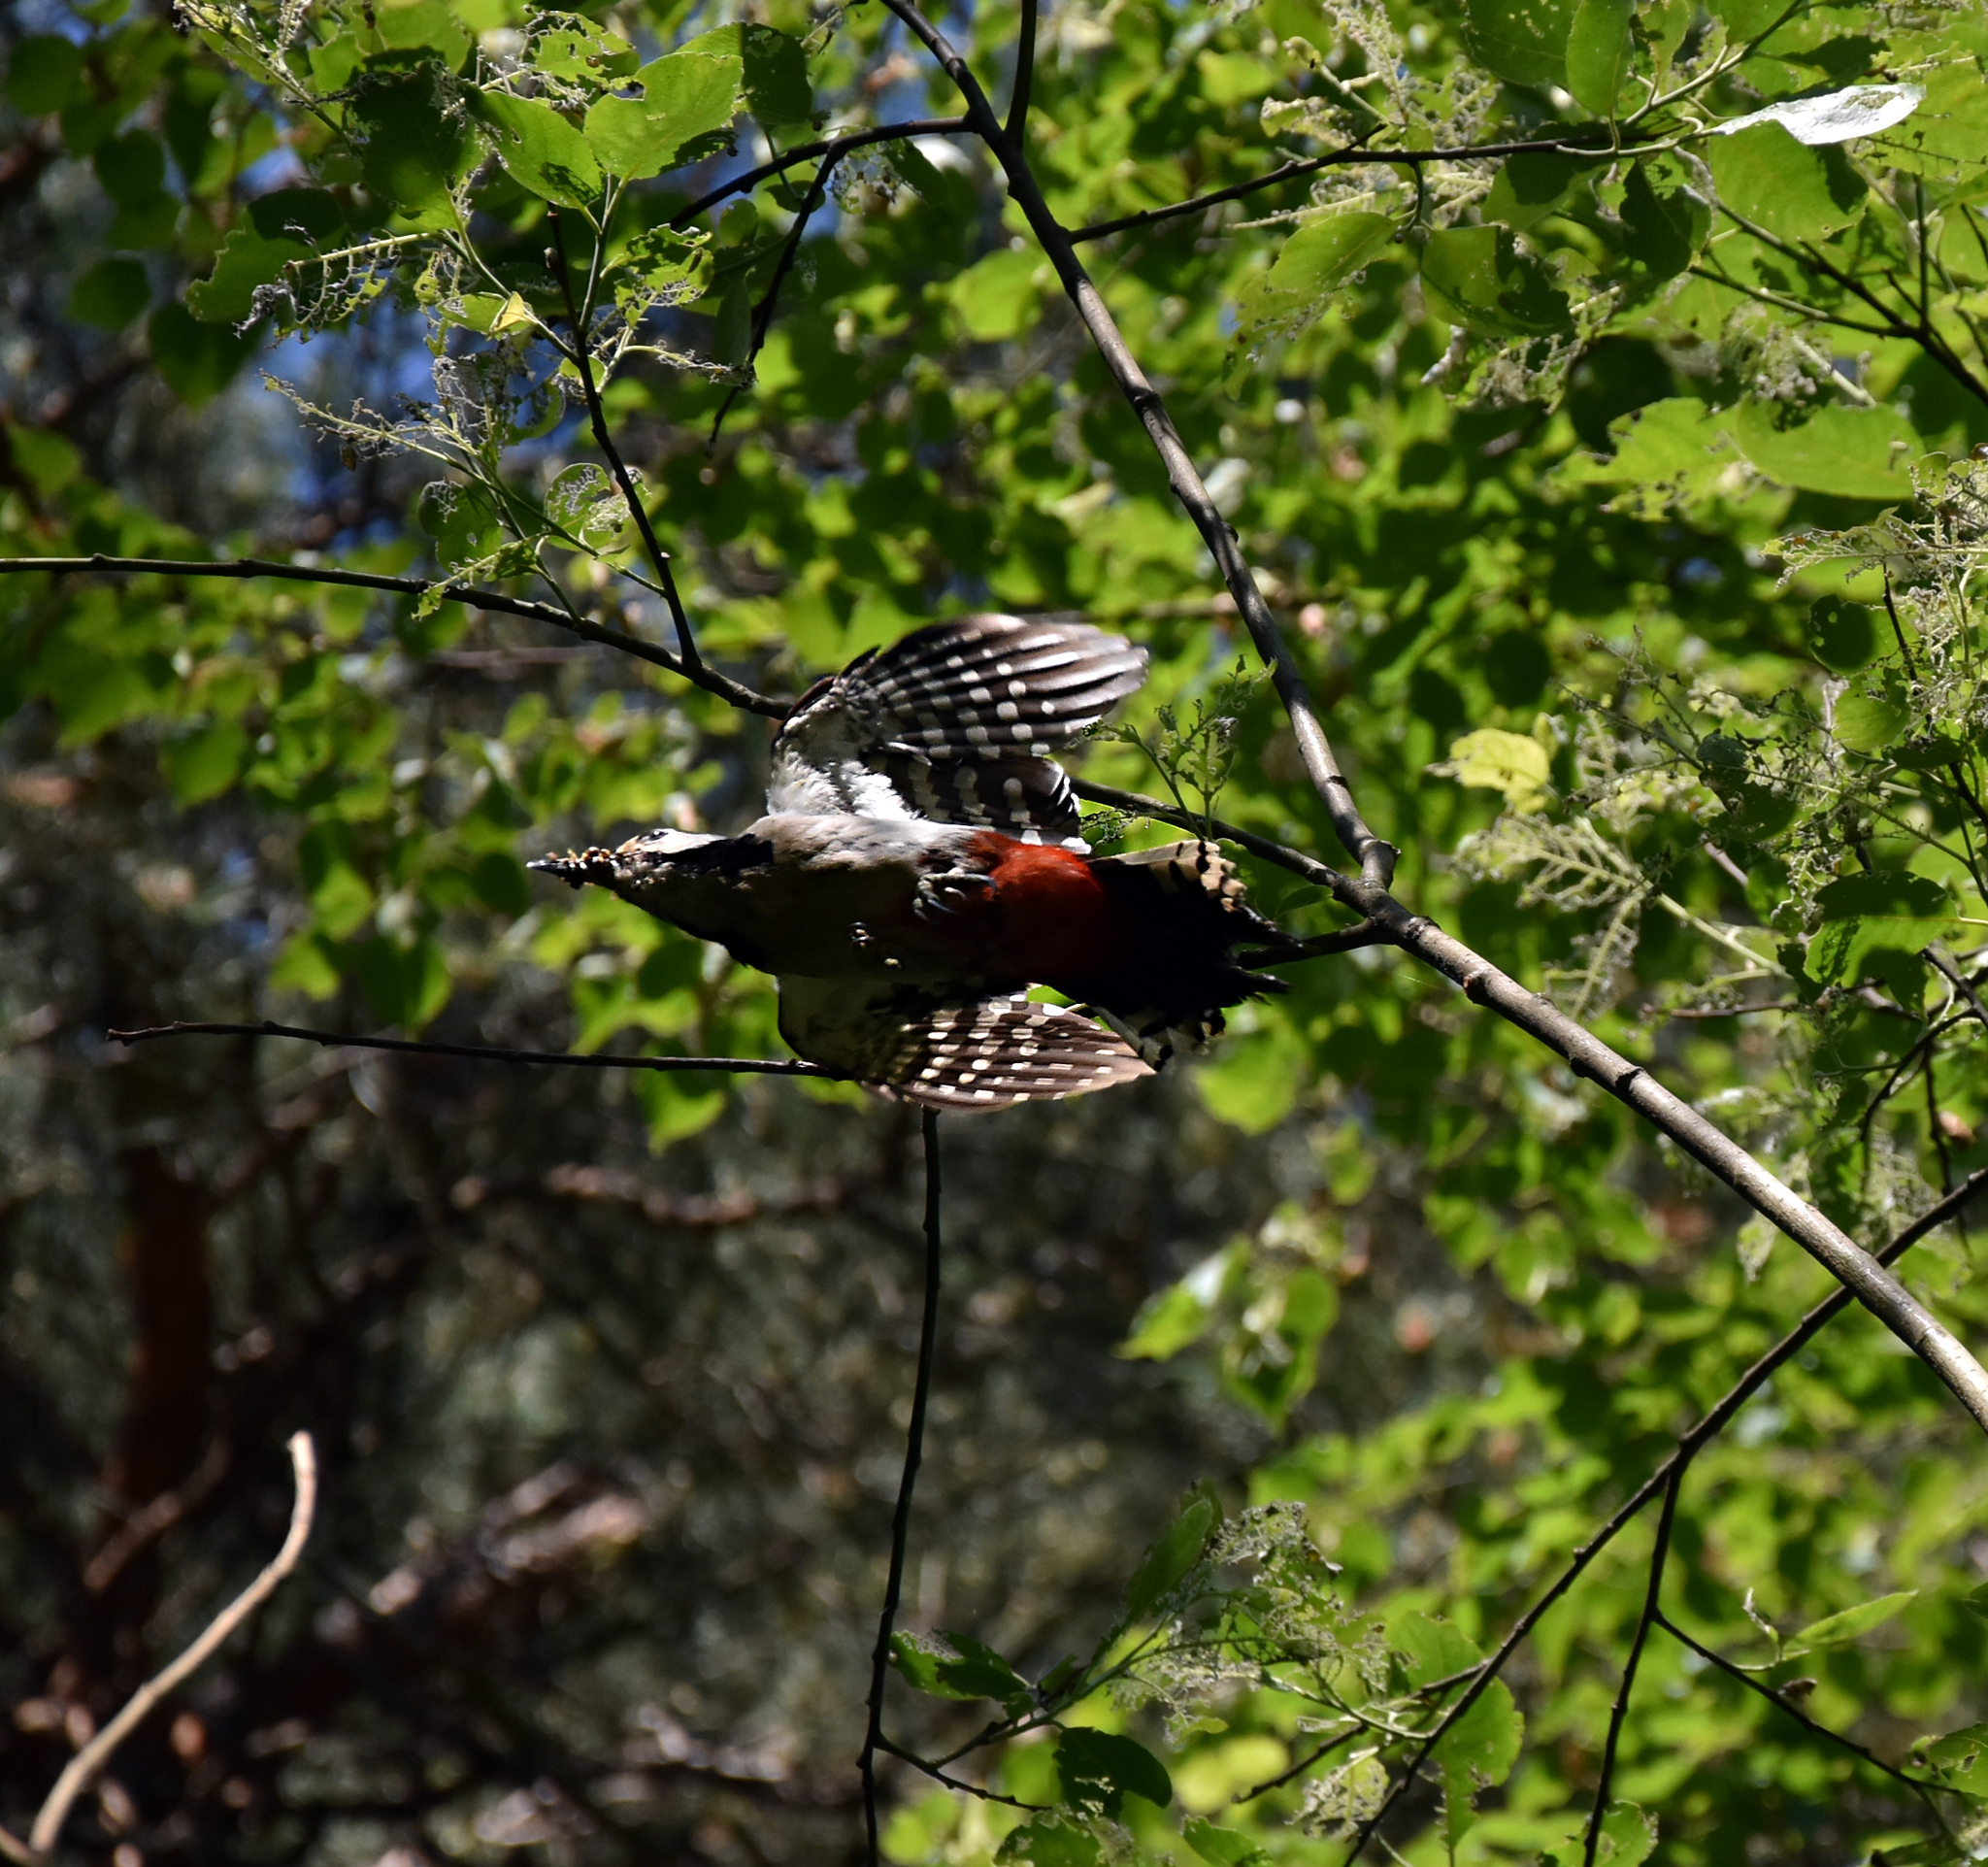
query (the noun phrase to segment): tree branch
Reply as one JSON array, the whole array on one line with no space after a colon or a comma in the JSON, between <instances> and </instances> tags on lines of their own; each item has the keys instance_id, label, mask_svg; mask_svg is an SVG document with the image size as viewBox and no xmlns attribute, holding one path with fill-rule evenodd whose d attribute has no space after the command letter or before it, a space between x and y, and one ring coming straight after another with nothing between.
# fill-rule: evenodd
<instances>
[{"instance_id":1,"label":"tree branch","mask_svg":"<svg viewBox=\"0 0 1988 1867\"><path fill-rule=\"evenodd\" d=\"M248 1587L169 1665L140 1688L120 1712L69 1762L36 1817L27 1845L31 1858L45 1858L52 1848L75 1800L95 1780L121 1743L166 1695L206 1662L294 1569L311 1533L316 1503L316 1462L311 1435L299 1431L288 1442L295 1482L295 1498L288 1533L280 1551Z\"/></svg>"},{"instance_id":2,"label":"tree branch","mask_svg":"<svg viewBox=\"0 0 1988 1867\"><path fill-rule=\"evenodd\" d=\"M1551 139L1425 150L1375 149L1357 143L1317 156L1291 160L1264 175L1176 203L1073 230L1067 235L1074 245L1200 213L1231 200L1240 199L1287 181L1334 167L1363 164L1391 164L1415 167L1433 162L1497 158L1519 153L1556 153L1603 161L1626 160L1634 150L1591 150Z\"/></svg>"},{"instance_id":3,"label":"tree branch","mask_svg":"<svg viewBox=\"0 0 1988 1867\"><path fill-rule=\"evenodd\" d=\"M168 1025L128 1031L113 1030L106 1035L125 1046L153 1039L186 1035L278 1036L331 1047L473 1058L480 1060L608 1070L644 1070L667 1072L742 1073L838 1079L816 1064L794 1060L694 1056L620 1056L541 1051L315 1031L265 1021L258 1023L198 1022L178 1021Z\"/></svg>"},{"instance_id":4,"label":"tree branch","mask_svg":"<svg viewBox=\"0 0 1988 1867\"><path fill-rule=\"evenodd\" d=\"M672 651L612 627L577 618L556 606L446 581L436 582L249 558L219 561L111 557L99 554L86 557L0 557L0 575L45 572L50 574L154 575L239 581L261 578L336 586L370 588L417 598L431 596L485 612L513 615L550 624L589 642L612 648L668 670L745 711L782 719L793 705L788 697L764 695L704 664L690 669Z\"/></svg>"},{"instance_id":5,"label":"tree branch","mask_svg":"<svg viewBox=\"0 0 1988 1867\"><path fill-rule=\"evenodd\" d=\"M1022 0L1016 53L1016 63L1006 128L1006 137L1018 150L1023 147L1028 112L1030 107L1039 20L1039 0Z\"/></svg>"},{"instance_id":6,"label":"tree branch","mask_svg":"<svg viewBox=\"0 0 1988 1867\"><path fill-rule=\"evenodd\" d=\"M870 1867L879 1867L879 1828L875 1759L878 1749L897 1750L884 1744L881 1724L894 1623L901 1597L913 1490L919 1467L936 1346L936 1333L942 1272L941 1193L938 1113L928 1108L921 1112L925 1171L924 1231L926 1244L923 1303L918 1355L903 1472L893 1518L891 1554L873 1659L866 1736L859 1759L863 1787Z\"/></svg>"},{"instance_id":7,"label":"tree branch","mask_svg":"<svg viewBox=\"0 0 1988 1867\"><path fill-rule=\"evenodd\" d=\"M668 224L679 230L720 200L750 190L763 181L821 155L837 160L853 150L878 144L925 136L971 133L966 118L956 117L916 120L869 128L800 146L715 187L672 217Z\"/></svg>"},{"instance_id":8,"label":"tree branch","mask_svg":"<svg viewBox=\"0 0 1988 1867\"><path fill-rule=\"evenodd\" d=\"M1988 1432L1988 1370L1873 1257L1713 1124L1637 1063L1615 1051L1541 995L1526 988L1426 917L1413 914L1378 884L1342 874L1313 858L1215 819L1207 825L1213 833L1330 889L1341 904L1377 925L1388 941L1451 981L1474 1003L1490 1009L1559 1055L1571 1068L1641 1116L1820 1262L1943 1381L1984 1430ZM1200 830L1205 820L1138 794L1076 780L1079 797Z\"/></svg>"},{"instance_id":9,"label":"tree branch","mask_svg":"<svg viewBox=\"0 0 1988 1867\"><path fill-rule=\"evenodd\" d=\"M1022 150L1011 143L978 82L953 48L910 0L883 0L887 7L920 39L958 87L967 105L967 119L1005 170L1010 190L1089 331L1103 360L1140 418L1166 467L1171 484L1210 551L1292 722L1302 757L1338 836L1374 886L1383 889L1391 879L1397 852L1365 825L1324 732L1300 671L1238 547L1234 534L1214 505L1159 395L1147 380L1076 253L1070 235L1053 217Z\"/></svg>"}]
</instances>

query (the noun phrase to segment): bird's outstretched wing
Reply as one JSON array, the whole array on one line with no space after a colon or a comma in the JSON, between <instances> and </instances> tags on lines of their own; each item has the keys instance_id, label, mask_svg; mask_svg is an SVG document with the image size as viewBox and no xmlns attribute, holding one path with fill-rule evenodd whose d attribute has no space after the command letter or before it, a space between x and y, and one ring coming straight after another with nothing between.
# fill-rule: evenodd
<instances>
[{"instance_id":1,"label":"bird's outstretched wing","mask_svg":"<svg viewBox=\"0 0 1988 1867\"><path fill-rule=\"evenodd\" d=\"M1076 843L1078 812L1067 778L1051 756L1144 682L1144 650L1086 625L982 614L920 629L885 650L866 654L806 694L775 740L769 812L903 817L983 825L1029 841Z\"/></svg>"},{"instance_id":2,"label":"bird's outstretched wing","mask_svg":"<svg viewBox=\"0 0 1988 1867\"><path fill-rule=\"evenodd\" d=\"M947 1003L915 988L785 975L780 981L780 1033L799 1055L894 1099L950 1110L995 1110L1035 1099L1059 1099L1152 1074L1151 1068L1123 1038L1077 1012L1009 994Z\"/></svg>"},{"instance_id":3,"label":"bird's outstretched wing","mask_svg":"<svg viewBox=\"0 0 1988 1867\"><path fill-rule=\"evenodd\" d=\"M1062 1099L1154 1073L1124 1039L1071 1011L1015 997L981 1000L942 1010L904 1027L899 1045L872 1085L888 1096L931 1108L957 1111L996 1111L1026 1100Z\"/></svg>"}]
</instances>

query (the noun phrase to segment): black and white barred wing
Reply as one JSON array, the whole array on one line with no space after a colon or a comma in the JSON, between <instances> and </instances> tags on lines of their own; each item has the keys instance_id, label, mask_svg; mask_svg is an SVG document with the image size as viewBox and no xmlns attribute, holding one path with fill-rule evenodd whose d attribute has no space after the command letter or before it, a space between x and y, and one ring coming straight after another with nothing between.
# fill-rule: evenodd
<instances>
[{"instance_id":1,"label":"black and white barred wing","mask_svg":"<svg viewBox=\"0 0 1988 1867\"><path fill-rule=\"evenodd\" d=\"M1067 777L1051 756L1143 683L1145 652L1087 625L982 615L920 629L882 652L867 655L810 691L776 739L768 811L926 818L990 827L1031 841L1077 842L1077 809Z\"/></svg>"},{"instance_id":2,"label":"black and white barred wing","mask_svg":"<svg viewBox=\"0 0 1988 1867\"><path fill-rule=\"evenodd\" d=\"M904 1027L895 1049L885 1057L871 1085L891 1097L943 1111L995 1111L1028 1100L1061 1099L1153 1074L1151 1067L1120 1037L1070 1010L1012 997L987 999L941 1010Z\"/></svg>"}]
</instances>

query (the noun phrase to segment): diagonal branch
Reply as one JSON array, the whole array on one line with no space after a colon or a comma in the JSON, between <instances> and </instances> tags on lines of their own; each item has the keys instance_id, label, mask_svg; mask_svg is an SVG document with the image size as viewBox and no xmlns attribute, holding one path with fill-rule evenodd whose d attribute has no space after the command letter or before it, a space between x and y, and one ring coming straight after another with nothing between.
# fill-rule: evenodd
<instances>
[{"instance_id":1,"label":"diagonal branch","mask_svg":"<svg viewBox=\"0 0 1988 1867\"><path fill-rule=\"evenodd\" d=\"M122 1710L70 1761L35 1817L27 1845L31 1858L45 1859L57 1840L73 1803L99 1775L122 1742L167 1695L210 1658L295 1568L312 1529L315 1510L317 1474L314 1444L309 1433L298 1432L288 1442L295 1482L295 1500L288 1532L280 1551L248 1587L171 1663L140 1688Z\"/></svg>"},{"instance_id":2,"label":"diagonal branch","mask_svg":"<svg viewBox=\"0 0 1988 1867\"><path fill-rule=\"evenodd\" d=\"M1021 0L1021 13L1016 52L1016 63L1006 128L1006 137L1017 150L1023 147L1032 90L1039 20L1039 0Z\"/></svg>"},{"instance_id":3,"label":"diagonal branch","mask_svg":"<svg viewBox=\"0 0 1988 1867\"><path fill-rule=\"evenodd\" d=\"M453 601L482 612L512 615L553 625L583 640L619 650L661 667L748 712L782 719L793 705L789 698L762 694L704 664L689 668L672 651L612 627L577 617L551 604L514 597L449 581L429 581L250 558L217 561L94 556L0 558L0 575L41 573L54 574L153 575L236 581L263 578L334 586L370 588L395 594Z\"/></svg>"},{"instance_id":4,"label":"diagonal branch","mask_svg":"<svg viewBox=\"0 0 1988 1867\"><path fill-rule=\"evenodd\" d=\"M1303 677L1242 553L1235 535L1218 512L1161 398L1143 371L1077 254L1070 235L1053 217L1023 152L1011 142L978 82L955 50L911 0L884 0L889 8L924 44L963 94L969 122L1000 163L1011 194L1086 326L1108 369L1139 417L1167 469L1170 483L1208 546L1293 724L1301 754L1342 844L1376 888L1385 890L1398 852L1365 825L1320 722Z\"/></svg>"},{"instance_id":5,"label":"diagonal branch","mask_svg":"<svg viewBox=\"0 0 1988 1867\"><path fill-rule=\"evenodd\" d=\"M178 1022L164 1026L106 1033L112 1039L125 1045L160 1038L187 1035L277 1036L331 1047L462 1057L488 1061L609 1070L780 1075L837 1079L816 1064L795 1060L695 1056L622 1056L541 1051L317 1031L273 1023Z\"/></svg>"},{"instance_id":6,"label":"diagonal branch","mask_svg":"<svg viewBox=\"0 0 1988 1867\"><path fill-rule=\"evenodd\" d=\"M930 1108L921 1111L925 1178L924 1232L926 1244L923 1301L918 1352L905 1459L893 1519L891 1550L884 1597L873 1656L866 1734L859 1759L863 1787L870 1867L879 1867L879 1831L876 1756L879 1749L902 1754L883 1739L882 1717L895 1619L901 1598L913 1490L921 1460L927 1407L936 1351L936 1335L942 1273L941 1191L938 1113Z\"/></svg>"},{"instance_id":7,"label":"diagonal branch","mask_svg":"<svg viewBox=\"0 0 1988 1867\"><path fill-rule=\"evenodd\" d=\"M1273 841L1217 820L1206 828L1328 888L1342 905L1378 926L1386 940L1451 981L1474 1003L1486 1007L1552 1050L1575 1073L1634 1110L1819 1261L1945 1383L1984 1430L1988 1432L1988 1371L1884 1266L1694 1108L1655 1079L1645 1067L1620 1054L1552 1004L1366 879L1351 877ZM1080 797L1199 831L1205 820L1135 793L1079 781L1074 785Z\"/></svg>"}]
</instances>

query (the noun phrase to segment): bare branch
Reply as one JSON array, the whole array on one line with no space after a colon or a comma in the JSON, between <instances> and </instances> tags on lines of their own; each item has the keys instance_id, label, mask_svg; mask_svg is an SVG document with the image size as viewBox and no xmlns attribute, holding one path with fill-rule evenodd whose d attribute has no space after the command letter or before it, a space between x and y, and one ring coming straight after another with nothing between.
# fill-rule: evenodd
<instances>
[{"instance_id":1,"label":"bare branch","mask_svg":"<svg viewBox=\"0 0 1988 1867\"><path fill-rule=\"evenodd\" d=\"M1023 145L1031 98L1039 20L1039 0L1021 0L1021 14L1016 51L1016 63L1006 128L1007 139L1018 149Z\"/></svg>"},{"instance_id":2,"label":"bare branch","mask_svg":"<svg viewBox=\"0 0 1988 1867\"><path fill-rule=\"evenodd\" d=\"M164 1026L106 1033L111 1039L126 1045L161 1038L187 1035L278 1036L332 1047L472 1058L490 1061L609 1070L764 1074L837 1079L816 1064L794 1060L694 1056L619 1056L529 1050L326 1032L287 1026L265 1020L261 1024L178 1021Z\"/></svg>"},{"instance_id":3,"label":"bare branch","mask_svg":"<svg viewBox=\"0 0 1988 1867\"><path fill-rule=\"evenodd\" d=\"M317 1475L314 1443L307 1432L297 1432L287 1443L294 1472L295 1499L287 1536L278 1554L253 1581L174 1661L142 1686L116 1716L70 1761L36 1817L27 1845L31 1858L45 1858L53 1847L75 1799L93 1783L120 1745L162 1699L209 1659L295 1568L311 1532L315 1511Z\"/></svg>"},{"instance_id":4,"label":"bare branch","mask_svg":"<svg viewBox=\"0 0 1988 1867\"><path fill-rule=\"evenodd\" d=\"M417 597L433 596L485 612L514 615L551 624L579 637L663 667L743 710L782 719L793 704L789 697L764 695L705 665L689 668L672 651L606 625L578 618L555 606L445 581L436 582L255 559L217 561L108 557L102 556L0 558L0 575L45 572L51 574L159 575L239 581L262 577L327 585L360 587Z\"/></svg>"}]
</instances>

